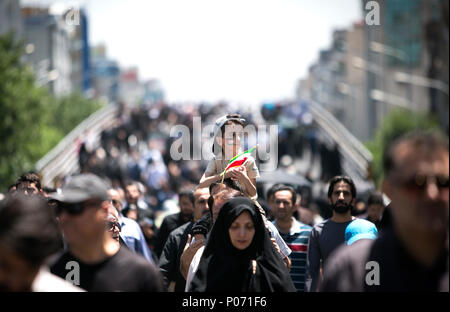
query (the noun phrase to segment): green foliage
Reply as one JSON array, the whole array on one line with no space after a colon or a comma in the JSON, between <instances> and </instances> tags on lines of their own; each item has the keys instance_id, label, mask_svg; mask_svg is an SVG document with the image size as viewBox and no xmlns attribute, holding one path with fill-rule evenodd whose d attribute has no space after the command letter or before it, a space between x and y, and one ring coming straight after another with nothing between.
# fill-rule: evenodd
<instances>
[{"instance_id":1,"label":"green foliage","mask_svg":"<svg viewBox=\"0 0 450 312\"><path fill-rule=\"evenodd\" d=\"M13 33L0 36L0 167L0 191L4 190L16 180L18 176L25 172L33 169L34 164L52 148L69 132L84 119L101 107L98 102L85 99L80 94L73 94L60 98L53 97L47 88L36 86L34 74L31 69L23 60L23 43L15 41Z\"/></svg>"},{"instance_id":2,"label":"green foliage","mask_svg":"<svg viewBox=\"0 0 450 312\"><path fill-rule=\"evenodd\" d=\"M414 113L409 110L403 109L393 109L390 113L383 121L376 131L374 139L371 141L366 143L366 146L373 155L373 178L379 188L383 178L383 172L382 163L383 153L385 149L390 143L402 135L415 130L427 131L436 129L439 129L439 124L436 117L425 113Z\"/></svg>"},{"instance_id":3,"label":"green foliage","mask_svg":"<svg viewBox=\"0 0 450 312\"><path fill-rule=\"evenodd\" d=\"M90 115L102 107L100 102L91 100L84 98L81 94L76 92L58 99L58 102L55 108L51 113L52 119L52 125L59 130L66 134L70 132L74 128L83 120Z\"/></svg>"}]
</instances>

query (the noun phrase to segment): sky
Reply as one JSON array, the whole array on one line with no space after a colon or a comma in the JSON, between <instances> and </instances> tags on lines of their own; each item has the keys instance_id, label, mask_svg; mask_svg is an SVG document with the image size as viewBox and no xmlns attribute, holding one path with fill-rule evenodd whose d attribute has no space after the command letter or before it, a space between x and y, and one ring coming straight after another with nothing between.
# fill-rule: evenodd
<instances>
[{"instance_id":1,"label":"sky","mask_svg":"<svg viewBox=\"0 0 450 312\"><path fill-rule=\"evenodd\" d=\"M203 101L214 102L222 100L251 105L258 105L263 102L293 98L298 80L306 77L309 68L317 59L319 50L329 47L333 30L337 28L350 28L352 24L362 18L361 0L167 0L81 0L77 1L21 0L22 3L72 3L86 8L89 20L89 39L92 45L102 43L106 45L108 57L118 60L121 67L137 66L141 80L156 79L160 81L169 102Z\"/></svg>"}]
</instances>

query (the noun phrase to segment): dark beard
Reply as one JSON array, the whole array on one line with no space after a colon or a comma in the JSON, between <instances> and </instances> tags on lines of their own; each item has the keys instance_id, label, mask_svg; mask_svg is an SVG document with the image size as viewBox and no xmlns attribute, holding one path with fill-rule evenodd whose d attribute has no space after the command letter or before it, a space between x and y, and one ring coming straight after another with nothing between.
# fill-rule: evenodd
<instances>
[{"instance_id":1,"label":"dark beard","mask_svg":"<svg viewBox=\"0 0 450 312\"><path fill-rule=\"evenodd\" d=\"M336 203L332 205L331 209L337 213L341 214L345 214L346 213L352 209L352 206L353 205L338 201Z\"/></svg>"},{"instance_id":2,"label":"dark beard","mask_svg":"<svg viewBox=\"0 0 450 312\"><path fill-rule=\"evenodd\" d=\"M192 213L186 214L182 212L180 212L181 216L183 220L191 220L193 218L193 214Z\"/></svg>"}]
</instances>

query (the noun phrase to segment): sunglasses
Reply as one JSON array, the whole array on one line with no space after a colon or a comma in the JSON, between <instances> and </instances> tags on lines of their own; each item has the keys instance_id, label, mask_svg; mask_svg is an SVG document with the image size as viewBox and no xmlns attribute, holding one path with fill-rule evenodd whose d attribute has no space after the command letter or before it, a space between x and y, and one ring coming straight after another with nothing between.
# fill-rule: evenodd
<instances>
[{"instance_id":1,"label":"sunglasses","mask_svg":"<svg viewBox=\"0 0 450 312\"><path fill-rule=\"evenodd\" d=\"M115 228L114 227L118 228L119 232L121 231L121 226L119 222L115 221L108 221L107 226L108 226L108 230L111 231Z\"/></svg>"},{"instance_id":2,"label":"sunglasses","mask_svg":"<svg viewBox=\"0 0 450 312\"><path fill-rule=\"evenodd\" d=\"M86 207L90 206L94 206L98 203L89 203L91 204L83 203L67 203L57 202L55 206L55 211L57 216L58 216L64 211L70 215L74 216L82 214L86 208Z\"/></svg>"},{"instance_id":3,"label":"sunglasses","mask_svg":"<svg viewBox=\"0 0 450 312\"><path fill-rule=\"evenodd\" d=\"M429 183L434 183L438 188L440 190L449 189L449 176L443 175L429 176L418 174L411 178L403 180L398 183L404 188L413 191L418 191L416 192L424 191Z\"/></svg>"}]
</instances>

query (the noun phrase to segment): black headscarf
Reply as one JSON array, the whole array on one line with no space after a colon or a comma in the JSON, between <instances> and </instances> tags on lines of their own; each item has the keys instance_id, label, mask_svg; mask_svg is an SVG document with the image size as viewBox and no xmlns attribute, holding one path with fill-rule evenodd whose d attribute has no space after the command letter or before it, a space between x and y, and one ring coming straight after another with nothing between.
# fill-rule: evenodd
<instances>
[{"instance_id":1,"label":"black headscarf","mask_svg":"<svg viewBox=\"0 0 450 312\"><path fill-rule=\"evenodd\" d=\"M197 292L217 292L228 291L259 292L270 292L295 291L290 275L280 255L274 247L269 234L265 227L260 213L253 201L245 197L236 197L227 201L221 209L212 229L200 261L198 269L191 283L190 291ZM245 211L249 211L254 224L255 232L251 245L244 250L239 250L232 245L229 235L229 228L236 218ZM257 264L256 273L252 273L252 260L256 260Z\"/></svg>"}]
</instances>

